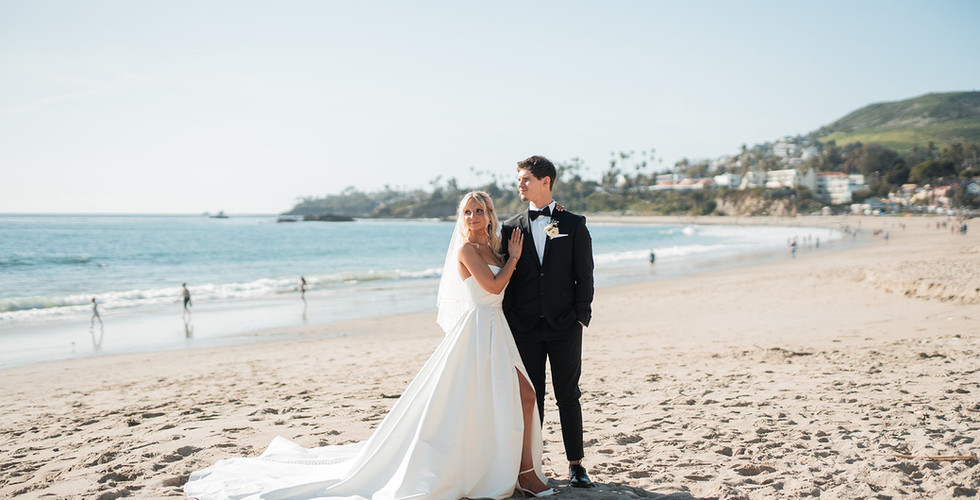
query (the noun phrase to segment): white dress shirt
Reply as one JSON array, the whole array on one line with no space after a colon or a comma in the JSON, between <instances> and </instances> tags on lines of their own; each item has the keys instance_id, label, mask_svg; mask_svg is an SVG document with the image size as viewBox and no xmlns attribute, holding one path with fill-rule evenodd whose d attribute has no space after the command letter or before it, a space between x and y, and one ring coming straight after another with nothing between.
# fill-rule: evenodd
<instances>
[{"instance_id":1,"label":"white dress shirt","mask_svg":"<svg viewBox=\"0 0 980 500\"><path fill-rule=\"evenodd\" d=\"M539 264L543 264L543 257L545 246L547 236L545 232L545 228L550 221L551 218L543 215L532 221L529 221L530 229L533 240L537 253ZM555 205L555 201L552 201L547 207L554 215ZM536 207L533 203L529 203L529 210L543 210L544 207L540 208Z\"/></svg>"}]
</instances>

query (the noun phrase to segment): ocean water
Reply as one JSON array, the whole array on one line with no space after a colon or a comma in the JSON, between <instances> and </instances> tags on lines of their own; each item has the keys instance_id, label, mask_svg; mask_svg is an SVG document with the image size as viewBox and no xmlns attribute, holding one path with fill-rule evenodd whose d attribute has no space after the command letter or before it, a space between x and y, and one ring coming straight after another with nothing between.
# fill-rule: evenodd
<instances>
[{"instance_id":1,"label":"ocean water","mask_svg":"<svg viewBox=\"0 0 980 500\"><path fill-rule=\"evenodd\" d=\"M274 334L252 335L257 330L433 309L439 275L454 223L429 220L359 220L352 222L311 222L277 223L274 216L247 216L216 219L200 216L0 215L0 368L56 359L134 351L173 349L274 338ZM825 229L790 227L591 223L598 287L640 280L664 279L768 257L788 258L787 239L799 238L801 249L815 247L817 238L826 249L841 241L841 234ZM194 302L189 315L183 315L179 287L186 281ZM98 302L102 323L92 323L92 297ZM304 301L296 289L301 275L308 283ZM657 263L648 262L652 250Z\"/></svg>"}]
</instances>

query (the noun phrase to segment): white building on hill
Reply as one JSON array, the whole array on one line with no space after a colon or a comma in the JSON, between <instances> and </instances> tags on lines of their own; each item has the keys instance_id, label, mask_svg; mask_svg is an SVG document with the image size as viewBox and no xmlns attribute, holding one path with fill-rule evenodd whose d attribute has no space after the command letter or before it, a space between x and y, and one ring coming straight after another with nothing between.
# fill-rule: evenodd
<instances>
[{"instance_id":1,"label":"white building on hill","mask_svg":"<svg viewBox=\"0 0 980 500\"><path fill-rule=\"evenodd\" d=\"M741 180L739 189L758 188L765 187L766 181L766 172L762 171L747 171Z\"/></svg>"},{"instance_id":2,"label":"white building on hill","mask_svg":"<svg viewBox=\"0 0 980 500\"><path fill-rule=\"evenodd\" d=\"M770 189L789 188L795 188L800 185L800 173L795 169L785 169L783 170L775 170L766 172L766 176L765 187Z\"/></svg>"},{"instance_id":3,"label":"white building on hill","mask_svg":"<svg viewBox=\"0 0 980 500\"><path fill-rule=\"evenodd\" d=\"M817 174L813 180L813 185L802 184L813 192L814 196L823 201L833 204L847 204L853 201L853 193L860 190L867 190L868 186L864 184L864 175L856 174L849 175L841 172L823 172Z\"/></svg>"},{"instance_id":4,"label":"white building on hill","mask_svg":"<svg viewBox=\"0 0 980 500\"><path fill-rule=\"evenodd\" d=\"M741 179L739 175L734 173L726 173L718 175L713 178L714 182L718 187L737 188L739 187Z\"/></svg>"}]
</instances>

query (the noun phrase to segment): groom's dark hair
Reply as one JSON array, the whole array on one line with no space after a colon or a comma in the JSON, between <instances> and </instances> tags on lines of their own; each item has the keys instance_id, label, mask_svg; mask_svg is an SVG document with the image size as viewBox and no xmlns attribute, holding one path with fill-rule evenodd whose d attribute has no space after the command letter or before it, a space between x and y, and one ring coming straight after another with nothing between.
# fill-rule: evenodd
<instances>
[{"instance_id":1,"label":"groom's dark hair","mask_svg":"<svg viewBox=\"0 0 980 500\"><path fill-rule=\"evenodd\" d=\"M550 177L550 188L553 189L557 176L557 172L555 166L546 157L535 155L517 163L517 171L528 169L536 179L542 179L545 177Z\"/></svg>"}]
</instances>

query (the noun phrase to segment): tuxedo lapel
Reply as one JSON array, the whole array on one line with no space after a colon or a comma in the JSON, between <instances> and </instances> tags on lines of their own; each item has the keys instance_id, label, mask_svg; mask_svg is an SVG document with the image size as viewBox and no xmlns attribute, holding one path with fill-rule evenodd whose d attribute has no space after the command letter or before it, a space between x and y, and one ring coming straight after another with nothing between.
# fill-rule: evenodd
<instances>
[{"instance_id":1,"label":"tuxedo lapel","mask_svg":"<svg viewBox=\"0 0 980 500\"><path fill-rule=\"evenodd\" d=\"M524 248L522 252L522 258L526 255L529 256L535 267L540 268L540 262L539 262L531 228L527 209L519 216L519 226L525 237L524 244Z\"/></svg>"},{"instance_id":2,"label":"tuxedo lapel","mask_svg":"<svg viewBox=\"0 0 980 500\"><path fill-rule=\"evenodd\" d=\"M547 235L545 235L545 242L543 255L541 259L542 265L545 262L548 257L549 251L552 241L552 239L547 237ZM553 216L551 220L556 220Z\"/></svg>"},{"instance_id":3,"label":"tuxedo lapel","mask_svg":"<svg viewBox=\"0 0 980 500\"><path fill-rule=\"evenodd\" d=\"M549 253L552 243L553 239L546 236L545 244L544 249L544 254L541 260L543 264L548 257ZM555 212L551 217L551 221L557 222L560 229L561 225L561 221L559 220L560 212Z\"/></svg>"}]
</instances>

